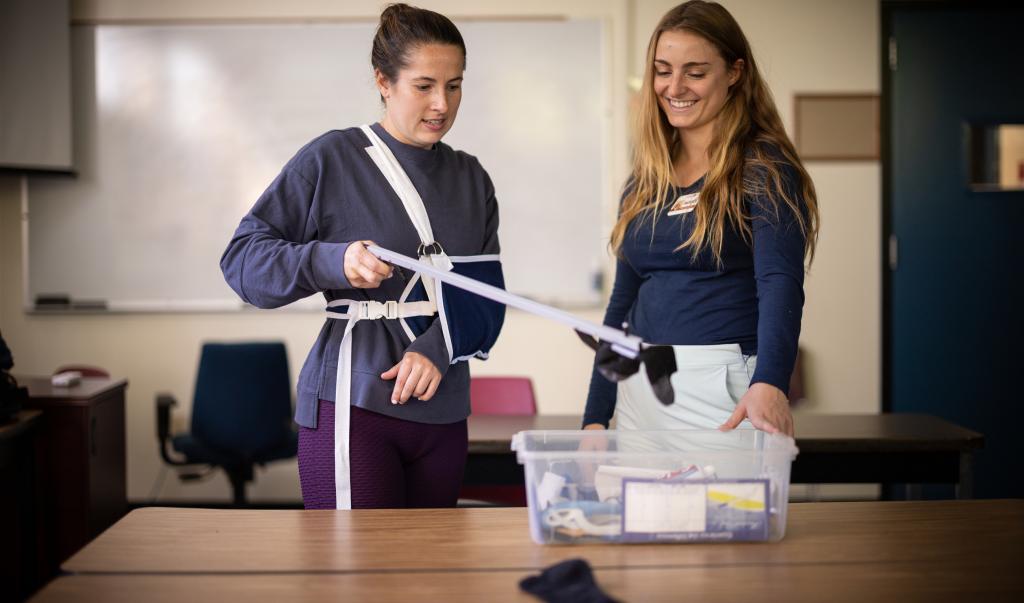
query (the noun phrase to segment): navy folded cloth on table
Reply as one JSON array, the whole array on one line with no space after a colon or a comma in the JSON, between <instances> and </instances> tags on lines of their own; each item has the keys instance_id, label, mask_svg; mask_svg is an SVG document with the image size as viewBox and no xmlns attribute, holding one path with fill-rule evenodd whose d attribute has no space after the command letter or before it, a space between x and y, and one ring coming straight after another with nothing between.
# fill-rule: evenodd
<instances>
[{"instance_id":1,"label":"navy folded cloth on table","mask_svg":"<svg viewBox=\"0 0 1024 603\"><path fill-rule=\"evenodd\" d=\"M545 569L538 575L529 576L521 580L519 584L521 589L548 603L618 603L600 589L595 580L590 565L583 559L571 559L553 565Z\"/></svg>"}]
</instances>

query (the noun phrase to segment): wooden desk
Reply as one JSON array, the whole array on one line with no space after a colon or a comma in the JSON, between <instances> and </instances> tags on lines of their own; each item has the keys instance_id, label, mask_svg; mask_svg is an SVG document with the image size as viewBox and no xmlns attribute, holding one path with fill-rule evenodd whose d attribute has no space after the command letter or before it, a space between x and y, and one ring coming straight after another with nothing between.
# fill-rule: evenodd
<instances>
[{"instance_id":1,"label":"wooden desk","mask_svg":"<svg viewBox=\"0 0 1024 603\"><path fill-rule=\"evenodd\" d=\"M146 508L135 510L63 564L63 569L76 574L103 572L130 573L292 572L427 571L458 569L527 571L582 554L596 567L640 567L725 565L911 562L947 562L970 557L991 558L997 554L1024 560L1024 501L935 501L927 502L792 503L786 537L779 543L737 544L541 546L529 539L527 508L501 508L327 511Z\"/></svg>"},{"instance_id":2,"label":"wooden desk","mask_svg":"<svg viewBox=\"0 0 1024 603\"><path fill-rule=\"evenodd\" d=\"M796 442L799 452L792 468L791 483L956 483L958 498L971 498L973 453L984 445L984 437L980 434L930 415L913 414L843 415L802 415L795 416ZM522 469L510 449L511 437L518 431L535 429L554 430L580 428L580 417L575 415L475 416L469 418L469 454L465 482L473 485L523 483Z\"/></svg>"},{"instance_id":3,"label":"wooden desk","mask_svg":"<svg viewBox=\"0 0 1024 603\"><path fill-rule=\"evenodd\" d=\"M1018 601L1023 591L1019 574L1008 560L999 562L993 567L970 559L952 566L925 566L915 563L696 567L631 569L605 568L594 570L602 590L621 601L638 602L672 601L759 602L781 601L819 603L823 601L857 603L967 601ZM84 602L219 603L234 601L277 603L283 601L371 601L377 603L439 602L452 603L508 602L537 603L541 600L519 591L518 582L529 573L517 571L450 571L337 574L269 574L170 576L97 575L62 577L47 587L32 601L40 603Z\"/></svg>"},{"instance_id":4,"label":"wooden desk","mask_svg":"<svg viewBox=\"0 0 1024 603\"><path fill-rule=\"evenodd\" d=\"M17 376L18 382L29 389L28 407L42 411L44 416L43 430L40 435L41 451L38 468L45 487L46 505L42 510L44 523L49 530L51 567L55 571L61 562L124 515L126 510L125 391L127 384L125 379L86 378L77 386L57 389L51 385L49 377Z\"/></svg>"},{"instance_id":5,"label":"wooden desk","mask_svg":"<svg viewBox=\"0 0 1024 603\"><path fill-rule=\"evenodd\" d=\"M1024 501L982 501L811 503L791 505L787 538L778 544L729 544L541 546L529 540L526 508L335 511L262 511L147 508L132 512L63 565L73 576L60 578L41 592L36 601L102 600L205 601L244 600L336 600L340 595L352 600L532 601L518 591L518 579L567 558L583 557L592 565L603 588L621 600L751 600L865 600L1009 600L1024 593L1024 574L1018 570L1024 555Z\"/></svg>"}]
</instances>

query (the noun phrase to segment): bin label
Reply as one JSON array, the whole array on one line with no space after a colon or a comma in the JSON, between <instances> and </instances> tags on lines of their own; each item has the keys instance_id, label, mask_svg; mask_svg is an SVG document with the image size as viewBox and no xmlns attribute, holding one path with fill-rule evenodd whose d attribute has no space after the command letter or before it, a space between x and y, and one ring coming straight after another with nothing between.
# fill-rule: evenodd
<instances>
[{"instance_id":1,"label":"bin label","mask_svg":"<svg viewBox=\"0 0 1024 603\"><path fill-rule=\"evenodd\" d=\"M719 480L690 479L677 481L626 478L623 482L623 514L622 539L629 541L691 540L762 541L768 539L769 525L769 479Z\"/></svg>"}]
</instances>

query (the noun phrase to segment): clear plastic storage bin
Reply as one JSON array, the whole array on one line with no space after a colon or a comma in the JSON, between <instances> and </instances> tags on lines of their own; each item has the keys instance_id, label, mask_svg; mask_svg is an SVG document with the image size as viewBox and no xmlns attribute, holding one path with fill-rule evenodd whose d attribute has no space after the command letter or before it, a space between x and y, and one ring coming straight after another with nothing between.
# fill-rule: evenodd
<instances>
[{"instance_id":1,"label":"clear plastic storage bin","mask_svg":"<svg viewBox=\"0 0 1024 603\"><path fill-rule=\"evenodd\" d=\"M792 438L749 429L722 432L715 430L635 431L522 431L513 436L512 447L525 470L532 539L539 543L634 542L779 541L785 534L791 463L798 451Z\"/></svg>"}]
</instances>

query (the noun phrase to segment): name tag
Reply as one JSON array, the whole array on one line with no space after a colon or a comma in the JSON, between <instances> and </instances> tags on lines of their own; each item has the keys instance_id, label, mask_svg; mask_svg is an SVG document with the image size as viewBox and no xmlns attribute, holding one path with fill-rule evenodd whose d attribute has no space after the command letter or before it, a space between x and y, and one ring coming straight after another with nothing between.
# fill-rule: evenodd
<instances>
[{"instance_id":1,"label":"name tag","mask_svg":"<svg viewBox=\"0 0 1024 603\"><path fill-rule=\"evenodd\" d=\"M670 216L688 213L692 212L695 208L699 199L699 192L697 192L679 196L669 209L668 214Z\"/></svg>"}]
</instances>

